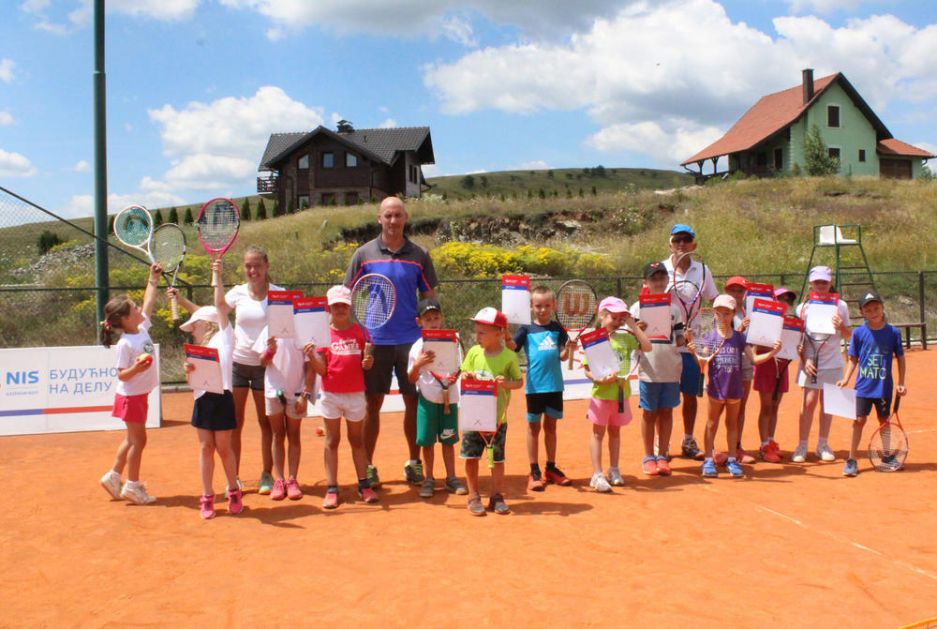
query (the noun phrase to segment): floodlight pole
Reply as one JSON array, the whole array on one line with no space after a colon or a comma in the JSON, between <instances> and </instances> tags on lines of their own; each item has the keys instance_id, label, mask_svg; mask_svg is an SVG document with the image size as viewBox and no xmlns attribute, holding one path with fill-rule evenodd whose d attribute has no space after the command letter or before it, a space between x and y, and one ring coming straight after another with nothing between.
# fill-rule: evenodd
<instances>
[{"instance_id":1,"label":"floodlight pole","mask_svg":"<svg viewBox=\"0 0 937 629\"><path fill-rule=\"evenodd\" d=\"M99 237L95 239L96 317L96 321L104 320L104 307L109 298L108 253L105 241L108 237L107 218L107 168L106 145L106 85L105 62L105 0L94 0L94 65L93 82L94 104L94 160L95 178L94 201L94 234Z\"/></svg>"}]
</instances>

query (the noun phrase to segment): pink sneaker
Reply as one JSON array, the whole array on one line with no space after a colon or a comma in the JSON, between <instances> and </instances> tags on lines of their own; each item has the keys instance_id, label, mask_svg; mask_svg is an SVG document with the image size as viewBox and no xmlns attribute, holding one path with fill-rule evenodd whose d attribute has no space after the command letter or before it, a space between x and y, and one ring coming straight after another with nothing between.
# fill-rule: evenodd
<instances>
[{"instance_id":1,"label":"pink sneaker","mask_svg":"<svg viewBox=\"0 0 937 629\"><path fill-rule=\"evenodd\" d=\"M271 499L276 501L283 500L286 496L286 482L282 479L277 479L274 483L273 487L270 493Z\"/></svg>"},{"instance_id":2,"label":"pink sneaker","mask_svg":"<svg viewBox=\"0 0 937 629\"><path fill-rule=\"evenodd\" d=\"M228 504L228 512L235 515L243 511L244 507L243 502L242 492L240 488L236 488L227 490Z\"/></svg>"},{"instance_id":3,"label":"pink sneaker","mask_svg":"<svg viewBox=\"0 0 937 629\"><path fill-rule=\"evenodd\" d=\"M323 501L322 505L324 509L334 509L338 507L339 503L339 496L338 492L327 492Z\"/></svg>"},{"instance_id":4,"label":"pink sneaker","mask_svg":"<svg viewBox=\"0 0 937 629\"><path fill-rule=\"evenodd\" d=\"M291 477L287 482L286 487L287 497L291 500L299 500L303 497L303 493L298 482L295 477Z\"/></svg>"},{"instance_id":5,"label":"pink sneaker","mask_svg":"<svg viewBox=\"0 0 937 629\"><path fill-rule=\"evenodd\" d=\"M200 508L200 515L202 519L210 519L215 516L214 501L214 495L210 496L201 496L199 500Z\"/></svg>"},{"instance_id":6,"label":"pink sneaker","mask_svg":"<svg viewBox=\"0 0 937 629\"><path fill-rule=\"evenodd\" d=\"M377 503L379 499L377 494L371 487L367 487L363 489L359 489L358 493L365 503L369 504L373 504Z\"/></svg>"}]
</instances>

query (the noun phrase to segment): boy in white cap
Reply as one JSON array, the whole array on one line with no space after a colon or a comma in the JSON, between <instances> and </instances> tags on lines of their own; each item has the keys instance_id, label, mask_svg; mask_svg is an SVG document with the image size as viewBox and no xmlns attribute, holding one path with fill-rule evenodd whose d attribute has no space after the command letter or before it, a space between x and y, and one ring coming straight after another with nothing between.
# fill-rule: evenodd
<instances>
[{"instance_id":1,"label":"boy in white cap","mask_svg":"<svg viewBox=\"0 0 937 629\"><path fill-rule=\"evenodd\" d=\"M823 392L823 383L836 384L842 377L844 364L841 347L843 340L849 341L852 333L847 304L840 298L837 303L837 312L832 317L832 324L835 331L828 341L817 349L806 335L801 358L801 368L798 374L798 383L803 389L804 394L799 423L799 442L792 456L792 462L801 463L806 461L809 435L812 425L814 410L821 404L818 440L816 450L817 457L822 461L829 462L835 461L835 455L828 442L832 421L832 415L822 410ZM816 266L809 271L808 280L810 293L829 293L832 289L832 270L826 266ZM804 319L809 308L809 293L797 309L797 316Z\"/></svg>"}]
</instances>

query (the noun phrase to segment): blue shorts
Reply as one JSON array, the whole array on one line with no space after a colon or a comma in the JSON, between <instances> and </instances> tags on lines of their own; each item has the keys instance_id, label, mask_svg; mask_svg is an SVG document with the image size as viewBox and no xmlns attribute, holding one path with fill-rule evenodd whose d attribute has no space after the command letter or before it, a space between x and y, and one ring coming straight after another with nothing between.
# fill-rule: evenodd
<instances>
[{"instance_id":1,"label":"blue shorts","mask_svg":"<svg viewBox=\"0 0 937 629\"><path fill-rule=\"evenodd\" d=\"M641 381L639 385L640 396L639 401L640 408L652 412L662 409L669 409L676 408L680 402L680 383L675 382L671 383L654 383Z\"/></svg>"},{"instance_id":2,"label":"blue shorts","mask_svg":"<svg viewBox=\"0 0 937 629\"><path fill-rule=\"evenodd\" d=\"M688 395L702 396L701 379L701 371L693 353L681 353L683 364L680 386L681 393Z\"/></svg>"}]
</instances>

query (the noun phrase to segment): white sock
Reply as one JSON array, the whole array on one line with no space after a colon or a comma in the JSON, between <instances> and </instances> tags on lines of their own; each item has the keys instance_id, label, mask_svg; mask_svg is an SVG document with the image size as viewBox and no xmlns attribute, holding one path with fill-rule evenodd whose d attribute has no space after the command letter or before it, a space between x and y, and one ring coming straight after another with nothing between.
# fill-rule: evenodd
<instances>
[{"instance_id":1,"label":"white sock","mask_svg":"<svg viewBox=\"0 0 937 629\"><path fill-rule=\"evenodd\" d=\"M774 441L774 435L770 435L768 438L768 442L773 441Z\"/></svg>"},{"instance_id":2,"label":"white sock","mask_svg":"<svg viewBox=\"0 0 937 629\"><path fill-rule=\"evenodd\" d=\"M727 462L727 463L736 462L738 462L737 461L736 457L728 457Z\"/></svg>"},{"instance_id":3,"label":"white sock","mask_svg":"<svg viewBox=\"0 0 937 629\"><path fill-rule=\"evenodd\" d=\"M807 440L802 440L800 441L799 442L799 446L801 446L805 448L807 447Z\"/></svg>"},{"instance_id":4,"label":"white sock","mask_svg":"<svg viewBox=\"0 0 937 629\"><path fill-rule=\"evenodd\" d=\"M828 445L828 439L823 437L819 437L818 440L818 448L822 448L824 446Z\"/></svg>"},{"instance_id":5,"label":"white sock","mask_svg":"<svg viewBox=\"0 0 937 629\"><path fill-rule=\"evenodd\" d=\"M771 440L770 436L769 438L763 441L761 445L763 447L765 447L770 444Z\"/></svg>"}]
</instances>

